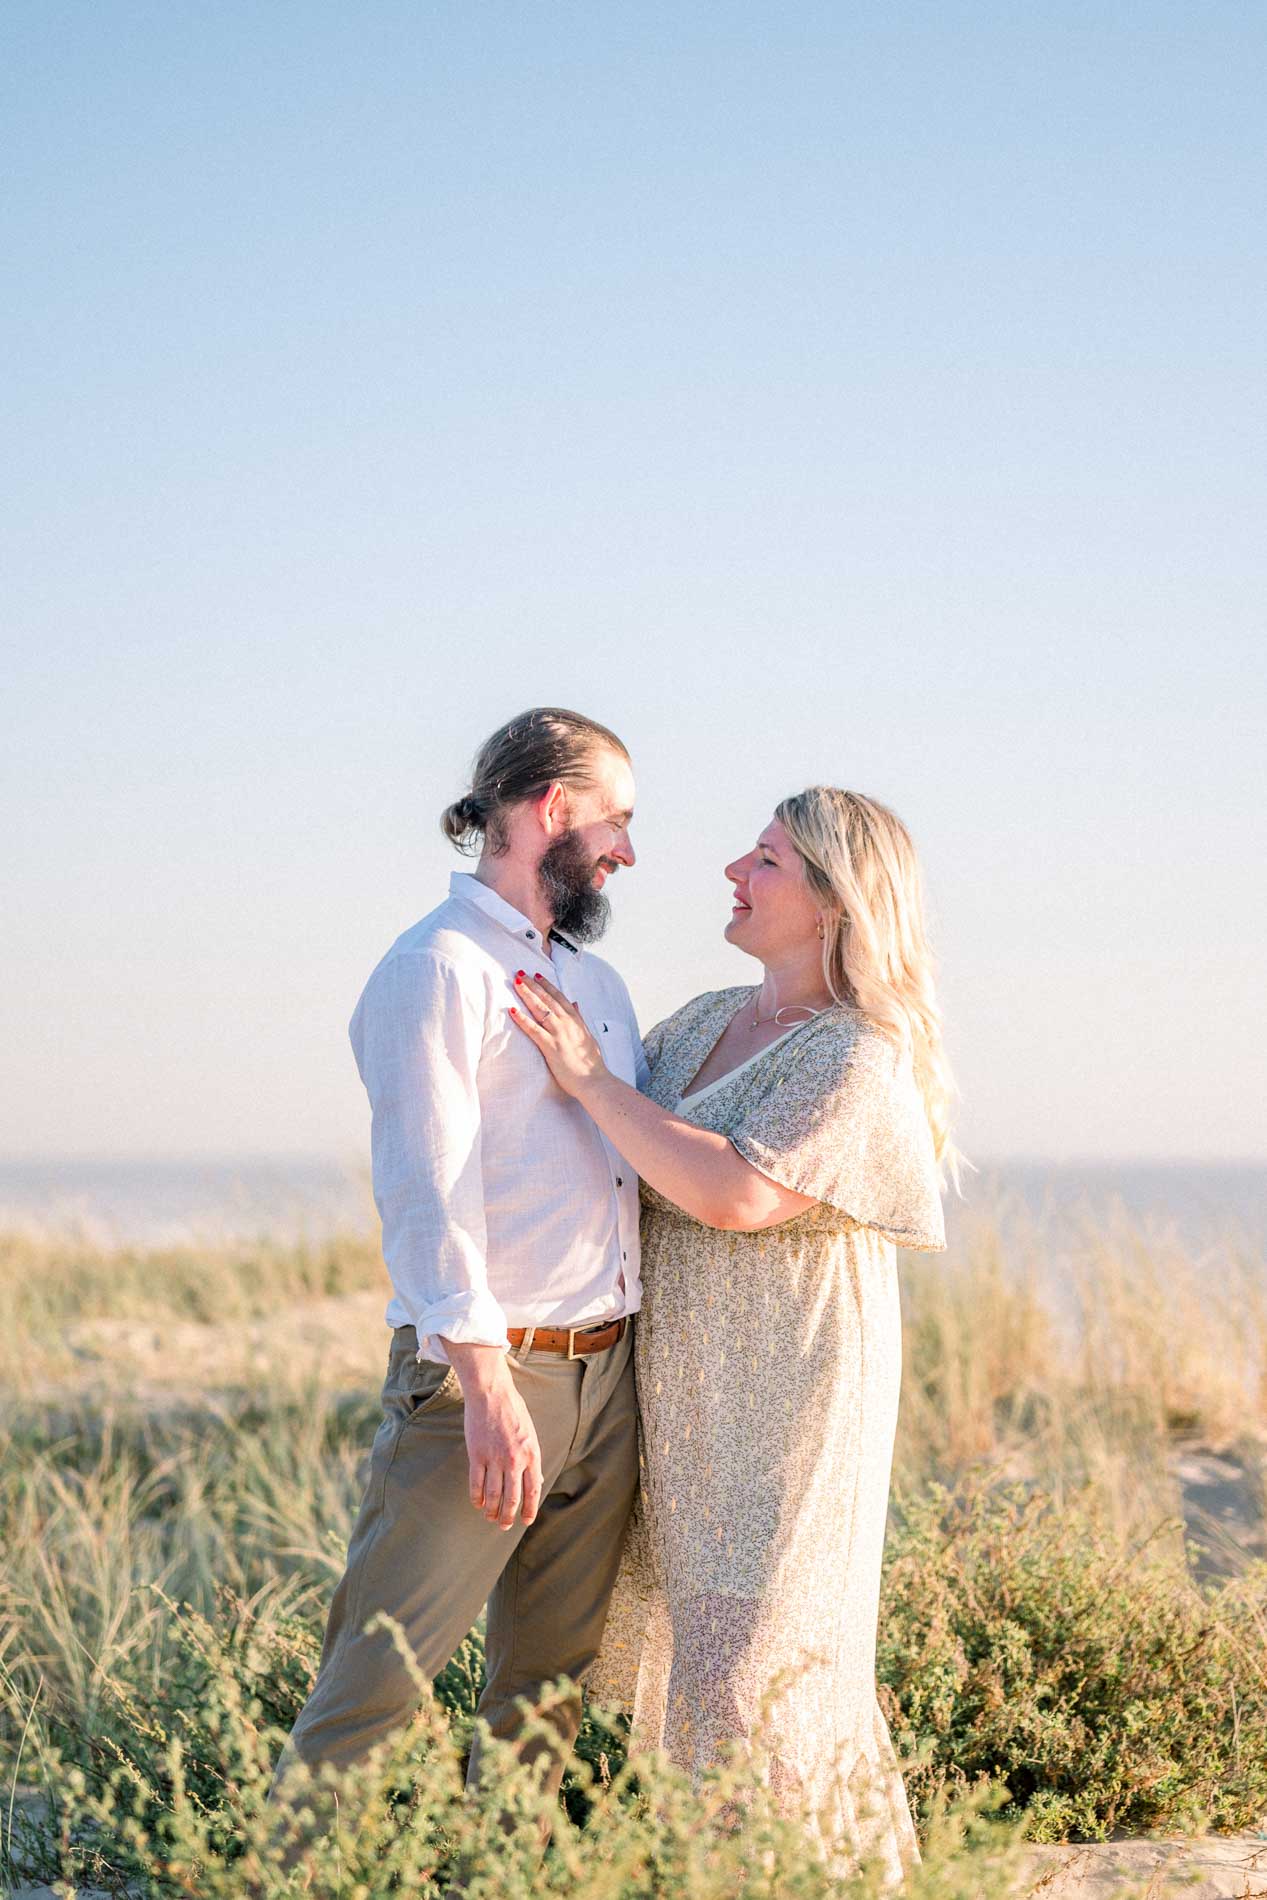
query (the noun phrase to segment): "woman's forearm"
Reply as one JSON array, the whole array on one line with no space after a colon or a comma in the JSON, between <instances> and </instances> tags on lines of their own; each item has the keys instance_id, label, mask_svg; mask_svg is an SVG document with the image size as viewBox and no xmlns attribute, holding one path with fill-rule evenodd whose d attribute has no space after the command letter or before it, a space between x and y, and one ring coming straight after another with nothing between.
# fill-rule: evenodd
<instances>
[{"instance_id":1,"label":"woman's forearm","mask_svg":"<svg viewBox=\"0 0 1267 1900\"><path fill-rule=\"evenodd\" d=\"M610 1073L605 1073L587 1085L578 1098L594 1121L629 1164L656 1191L702 1224L723 1229L756 1230L792 1217L815 1203L767 1179L742 1158L726 1137L683 1120Z\"/></svg>"},{"instance_id":2,"label":"woman's forearm","mask_svg":"<svg viewBox=\"0 0 1267 1900\"><path fill-rule=\"evenodd\" d=\"M747 1167L725 1137L686 1122L611 1074L604 1074L588 1086L580 1099L587 1112L635 1172L666 1198L703 1224L720 1227L729 1224L721 1216L737 1183L736 1171Z\"/></svg>"},{"instance_id":3,"label":"woman's forearm","mask_svg":"<svg viewBox=\"0 0 1267 1900\"><path fill-rule=\"evenodd\" d=\"M715 1228L754 1231L792 1218L815 1205L815 1201L777 1183L748 1163L727 1138L675 1115L612 1074L575 1004L540 974L529 979L519 971L515 988L523 1004L510 1008L511 1019L539 1050L559 1085L580 1102L612 1145L653 1189L697 1221Z\"/></svg>"}]
</instances>

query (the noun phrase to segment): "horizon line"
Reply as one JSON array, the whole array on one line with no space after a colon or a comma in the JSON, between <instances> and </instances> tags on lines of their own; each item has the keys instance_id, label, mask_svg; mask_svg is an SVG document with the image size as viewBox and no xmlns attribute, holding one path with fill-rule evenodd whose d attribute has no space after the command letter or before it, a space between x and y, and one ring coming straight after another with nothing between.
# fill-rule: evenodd
<instances>
[{"instance_id":1,"label":"horizon line","mask_svg":"<svg viewBox=\"0 0 1267 1900\"><path fill-rule=\"evenodd\" d=\"M368 1145L356 1154L332 1149L154 1150L56 1150L0 1151L0 1168L32 1165L55 1166L187 1165L218 1166L317 1164L328 1167L356 1168L366 1165L370 1160ZM1002 1167L1112 1168L1117 1167L1267 1169L1267 1153L1212 1156L1176 1153L1052 1154L1020 1152L982 1156L975 1165L978 1171Z\"/></svg>"}]
</instances>

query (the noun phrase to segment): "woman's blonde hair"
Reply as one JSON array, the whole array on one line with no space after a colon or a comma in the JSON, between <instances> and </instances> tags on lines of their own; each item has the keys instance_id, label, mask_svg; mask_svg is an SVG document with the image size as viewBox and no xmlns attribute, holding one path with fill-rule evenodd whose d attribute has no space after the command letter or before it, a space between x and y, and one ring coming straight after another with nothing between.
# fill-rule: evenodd
<instances>
[{"instance_id":1,"label":"woman's blonde hair","mask_svg":"<svg viewBox=\"0 0 1267 1900\"><path fill-rule=\"evenodd\" d=\"M931 1130L937 1162L957 1183L959 1159L949 1140L949 1105L955 1087L942 1042L941 1015L935 995L935 965L925 925L922 875L913 843L905 826L892 810L862 795L830 786L813 786L779 803L775 814L801 856L810 888L824 908L823 972L828 990L838 1001L856 1006L909 1053Z\"/></svg>"}]
</instances>

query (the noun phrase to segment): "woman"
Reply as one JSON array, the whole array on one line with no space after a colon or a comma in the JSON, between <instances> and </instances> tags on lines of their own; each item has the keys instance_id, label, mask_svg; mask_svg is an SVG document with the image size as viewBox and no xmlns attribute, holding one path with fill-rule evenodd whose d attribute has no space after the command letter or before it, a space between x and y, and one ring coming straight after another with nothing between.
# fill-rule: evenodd
<instances>
[{"instance_id":1,"label":"woman","mask_svg":"<svg viewBox=\"0 0 1267 1900\"><path fill-rule=\"evenodd\" d=\"M882 1552L900 1376L901 1331L895 1248L943 1248L939 1169L948 1162L947 1105L951 1085L941 1043L915 851L900 819L869 799L831 787L814 787L781 803L752 850L725 868L736 902L724 936L764 966L760 985L701 994L645 1038L651 1078L645 1096L610 1075L580 1015L549 982L524 979L514 1017L568 1090L643 1178L643 1305L635 1341L646 1472L640 1518L598 1666L604 1692L636 1669L635 1734L698 1774L727 1743L758 1743L770 1783L790 1808L808 1806L832 1860L878 1855L894 1882L919 1857L904 1790L875 1688L875 1648Z\"/></svg>"}]
</instances>

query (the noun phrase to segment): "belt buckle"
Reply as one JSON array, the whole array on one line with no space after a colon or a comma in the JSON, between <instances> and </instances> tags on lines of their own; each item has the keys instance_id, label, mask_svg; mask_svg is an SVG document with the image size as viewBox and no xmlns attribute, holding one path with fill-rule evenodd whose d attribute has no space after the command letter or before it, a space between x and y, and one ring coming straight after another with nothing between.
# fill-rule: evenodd
<instances>
[{"instance_id":1,"label":"belt buckle","mask_svg":"<svg viewBox=\"0 0 1267 1900\"><path fill-rule=\"evenodd\" d=\"M579 1333L589 1333L602 1330L608 1330L614 1326L616 1330L616 1339L611 1343L616 1344L623 1335L624 1317L615 1321L591 1322L584 1326L568 1329L568 1345L567 1358L571 1360L578 1359L582 1356L574 1350L575 1337Z\"/></svg>"}]
</instances>

